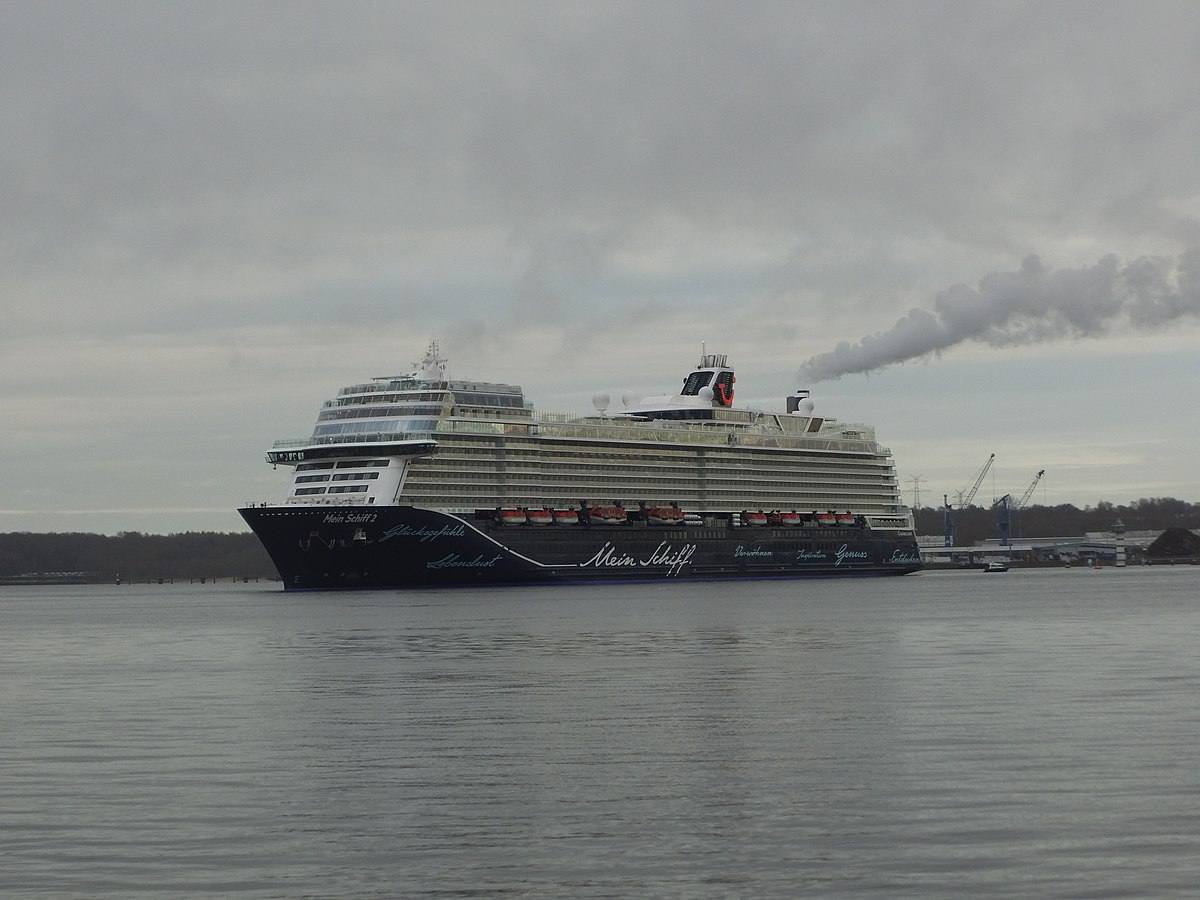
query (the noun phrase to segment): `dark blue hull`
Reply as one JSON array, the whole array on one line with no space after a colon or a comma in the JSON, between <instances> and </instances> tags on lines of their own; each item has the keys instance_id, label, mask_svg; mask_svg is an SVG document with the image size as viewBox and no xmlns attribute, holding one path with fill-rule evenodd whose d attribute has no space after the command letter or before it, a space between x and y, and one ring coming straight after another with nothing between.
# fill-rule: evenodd
<instances>
[{"instance_id":1,"label":"dark blue hull","mask_svg":"<svg viewBox=\"0 0 1200 900\"><path fill-rule=\"evenodd\" d=\"M663 526L633 521L619 525L512 525L407 506L388 507L251 507L238 510L271 555L286 589L402 588L412 586L701 578L902 575L921 569L914 537L864 528L733 527L727 520L713 526Z\"/></svg>"}]
</instances>

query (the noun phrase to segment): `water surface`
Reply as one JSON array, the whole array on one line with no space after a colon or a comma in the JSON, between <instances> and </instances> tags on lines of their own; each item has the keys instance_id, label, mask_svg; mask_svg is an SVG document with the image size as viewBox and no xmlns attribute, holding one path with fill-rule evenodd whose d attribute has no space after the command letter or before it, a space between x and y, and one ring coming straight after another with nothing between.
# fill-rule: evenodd
<instances>
[{"instance_id":1,"label":"water surface","mask_svg":"<svg viewBox=\"0 0 1200 900\"><path fill-rule=\"evenodd\" d=\"M1200 654L1200 568L946 573L887 579L285 594L272 584L0 588L0 894L7 896L795 897L1164 897L1192 895L1200 881Z\"/></svg>"}]
</instances>

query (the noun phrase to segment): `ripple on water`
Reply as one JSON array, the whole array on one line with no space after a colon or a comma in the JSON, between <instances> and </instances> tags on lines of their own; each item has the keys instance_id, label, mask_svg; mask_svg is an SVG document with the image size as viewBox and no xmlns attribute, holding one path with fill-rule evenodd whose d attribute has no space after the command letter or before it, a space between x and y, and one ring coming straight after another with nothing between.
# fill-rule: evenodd
<instances>
[{"instance_id":1,"label":"ripple on water","mask_svg":"<svg viewBox=\"0 0 1200 900\"><path fill-rule=\"evenodd\" d=\"M1199 734L1196 572L1132 569L1124 573L1011 572L1002 579L953 574L848 583L835 581L298 595L223 586L19 589L0 594L0 712L6 725L0 743L0 892L7 896L609 896L1183 896L1200 882L1200 787L1193 762Z\"/></svg>"}]
</instances>

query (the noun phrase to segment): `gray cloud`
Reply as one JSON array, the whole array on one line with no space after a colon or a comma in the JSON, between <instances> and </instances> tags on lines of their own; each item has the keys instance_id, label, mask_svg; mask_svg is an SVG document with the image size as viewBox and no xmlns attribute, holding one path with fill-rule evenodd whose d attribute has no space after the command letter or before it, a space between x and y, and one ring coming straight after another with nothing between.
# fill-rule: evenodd
<instances>
[{"instance_id":1,"label":"gray cloud","mask_svg":"<svg viewBox=\"0 0 1200 900\"><path fill-rule=\"evenodd\" d=\"M1200 15L1194 3L920 3L520 2L497 4L243 2L8 3L0 11L0 405L19 410L23 447L50 447L62 430L53 397L82 391L109 415L137 407L139 422L202 406L207 425L245 391L259 411L229 424L222 445L255 460L269 429L302 432L316 402L342 381L405 368L429 337L441 338L459 375L523 381L544 406L593 389L670 384L703 339L731 351L749 391L755 372L785 373L839 334L875 333L949 284L971 281L1037 249L1050 272L1088 271L1105 252L1148 263L1119 266L1119 291L1154 299L1121 309L1138 329L1185 316L1181 273L1157 263L1200 243L1200 169L1195 164ZM79 471L65 509L78 509L105 479L77 452L36 456L0 501L37 480L40 505L52 504L58 470ZM985 332L993 342L1089 331L1091 313L1061 299L1058 318L1027 315ZM130 497L92 497L100 508L191 505L186 483L150 479L123 487ZM173 447L176 464L216 485L244 476ZM967 328L952 316L984 315L966 295L944 321L929 307L937 328ZM146 386L163 381L183 392L151 408ZM163 443L149 433L140 444L151 461ZM927 329L918 315L907 323L915 343Z\"/></svg>"},{"instance_id":2,"label":"gray cloud","mask_svg":"<svg viewBox=\"0 0 1200 900\"><path fill-rule=\"evenodd\" d=\"M0 63L11 127L0 150L0 259L7 296L30 297L35 329L138 322L146 306L263 296L245 286L261 280L279 297L356 277L387 281L405 296L422 259L434 258L443 272L473 269L492 286L494 300L518 307L543 297L571 309L582 246L590 256L583 282L625 281L621 253L656 234L671 240L670 223L787 243L758 278L797 257L806 288L846 302L873 303L845 290L968 248L976 265L1045 244L1044 235L1096 234L1107 247L1125 249L1124 222L1136 222L1139 240L1173 241L1196 225L1192 217L1163 210L1163 199L1200 193L1200 176L1189 163L1199 120L1188 90L1196 28L1190 6L1061 6L1055 21L1039 5L920 4L890 16L871 3L828 6L694 4L354 5L343 11L319 4L206 4L198 7L148 3L111 8L92 4L8 5L0 15ZM47 317L42 298L80 289L63 272L81 275L97 302L80 297L61 318ZM858 260L859 282L845 278L846 247L873 247ZM925 245L915 261L896 245L896 233ZM237 325L242 315L227 303L211 323ZM336 289L303 301L337 310ZM183 285L164 299L163 282Z\"/></svg>"}]
</instances>

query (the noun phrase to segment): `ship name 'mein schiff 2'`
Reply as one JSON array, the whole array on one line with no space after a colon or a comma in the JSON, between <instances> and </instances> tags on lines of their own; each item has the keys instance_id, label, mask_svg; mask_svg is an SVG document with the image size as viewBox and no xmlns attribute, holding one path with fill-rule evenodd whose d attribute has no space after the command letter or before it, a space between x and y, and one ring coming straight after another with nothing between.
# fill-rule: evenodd
<instances>
[{"instance_id":1,"label":"ship name 'mein schiff 2'","mask_svg":"<svg viewBox=\"0 0 1200 900\"><path fill-rule=\"evenodd\" d=\"M817 416L806 390L788 396L784 413L765 413L734 405L735 375L723 354L704 354L677 394L623 401L621 412L610 412L608 397L597 396L595 415L536 413L518 385L451 379L434 343L415 372L345 387L322 406L311 438L275 443L267 461L294 469L288 496L280 503L250 505L239 512L265 545L287 589L394 588L429 585L748 577L779 577L908 574L921 568L910 511L902 504L890 451L876 443L872 429Z\"/></svg>"}]
</instances>

